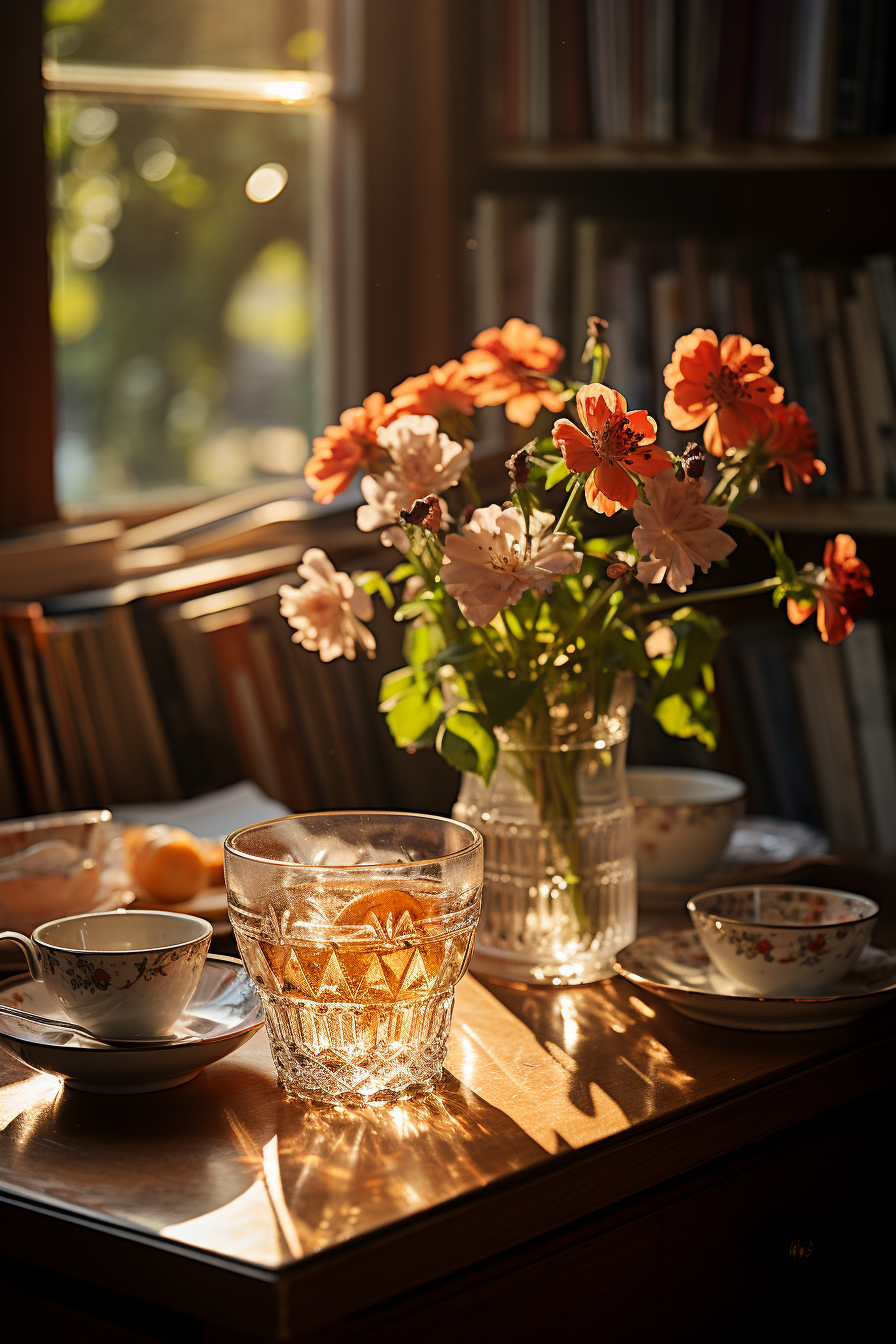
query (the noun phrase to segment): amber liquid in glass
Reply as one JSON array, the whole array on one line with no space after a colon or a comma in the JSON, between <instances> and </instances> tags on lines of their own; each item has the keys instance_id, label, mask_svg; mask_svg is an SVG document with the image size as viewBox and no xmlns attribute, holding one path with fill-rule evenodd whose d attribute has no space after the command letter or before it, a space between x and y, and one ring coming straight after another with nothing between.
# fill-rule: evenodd
<instances>
[{"instance_id":1,"label":"amber liquid in glass","mask_svg":"<svg viewBox=\"0 0 896 1344\"><path fill-rule=\"evenodd\" d=\"M383 1099L431 1085L434 1063L445 1055L455 986L471 956L479 901L453 910L434 884L414 883L401 890L384 887L294 887L274 893L255 930L234 926L240 952L264 999L269 1036L280 1076L288 1090L303 1095L355 1100Z\"/></svg>"}]
</instances>

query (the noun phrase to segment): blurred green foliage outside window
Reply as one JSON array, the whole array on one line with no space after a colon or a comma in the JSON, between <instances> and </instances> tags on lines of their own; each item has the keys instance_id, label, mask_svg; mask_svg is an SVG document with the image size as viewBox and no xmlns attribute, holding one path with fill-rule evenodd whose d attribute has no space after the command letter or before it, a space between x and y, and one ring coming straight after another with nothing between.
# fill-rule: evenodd
<instances>
[{"instance_id":1,"label":"blurred green foliage outside window","mask_svg":"<svg viewBox=\"0 0 896 1344\"><path fill-rule=\"evenodd\" d=\"M52 313L58 386L57 494L63 506L92 509L163 506L258 482L299 484L310 437L331 414L326 383L324 261L328 239L324 189L331 106L326 98L324 0L108 0L49 0L45 7L46 141L51 174Z\"/></svg>"}]
</instances>

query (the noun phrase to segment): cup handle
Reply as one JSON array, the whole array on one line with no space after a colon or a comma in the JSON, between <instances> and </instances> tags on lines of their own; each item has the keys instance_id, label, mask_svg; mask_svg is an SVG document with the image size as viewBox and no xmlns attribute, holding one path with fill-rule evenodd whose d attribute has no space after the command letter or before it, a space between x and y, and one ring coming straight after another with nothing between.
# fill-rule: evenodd
<instances>
[{"instance_id":1,"label":"cup handle","mask_svg":"<svg viewBox=\"0 0 896 1344\"><path fill-rule=\"evenodd\" d=\"M43 979L40 963L35 946L31 939L20 933L13 931L0 932L0 943L8 941L17 943L23 950L27 959L28 971L33 980L39 981Z\"/></svg>"}]
</instances>

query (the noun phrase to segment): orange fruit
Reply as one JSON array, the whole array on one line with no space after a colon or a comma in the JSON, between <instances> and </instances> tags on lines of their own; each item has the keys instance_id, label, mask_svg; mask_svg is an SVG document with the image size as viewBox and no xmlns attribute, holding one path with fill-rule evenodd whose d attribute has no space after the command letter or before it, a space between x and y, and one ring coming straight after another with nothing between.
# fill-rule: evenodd
<instances>
[{"instance_id":1,"label":"orange fruit","mask_svg":"<svg viewBox=\"0 0 896 1344\"><path fill-rule=\"evenodd\" d=\"M135 839L130 847L129 864L132 877L154 898L163 903L176 903L188 900L195 895L205 886L207 869L196 838L184 830L163 825L156 825L148 828L141 839Z\"/></svg>"},{"instance_id":2,"label":"orange fruit","mask_svg":"<svg viewBox=\"0 0 896 1344\"><path fill-rule=\"evenodd\" d=\"M336 925L359 925L368 924L376 930L377 926L390 937L395 933L411 932L414 921L438 913L438 903L435 898L417 895L397 890L371 890L357 896L346 904L334 921Z\"/></svg>"}]
</instances>

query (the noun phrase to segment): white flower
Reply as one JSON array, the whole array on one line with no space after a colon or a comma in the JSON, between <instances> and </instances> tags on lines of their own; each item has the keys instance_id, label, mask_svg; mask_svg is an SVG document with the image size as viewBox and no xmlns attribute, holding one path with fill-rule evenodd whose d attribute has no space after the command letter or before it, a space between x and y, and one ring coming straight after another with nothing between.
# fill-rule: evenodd
<instances>
[{"instance_id":1,"label":"white flower","mask_svg":"<svg viewBox=\"0 0 896 1344\"><path fill-rule=\"evenodd\" d=\"M693 580L696 563L705 574L713 561L725 558L736 546L734 538L720 530L728 518L728 508L703 504L709 486L705 479L677 481L672 471L666 471L644 482L648 503L636 502L632 509L639 526L634 529L631 539L641 555L652 555L652 560L641 560L637 572L638 579L645 584L658 583L665 577L667 585L674 591L682 593Z\"/></svg>"},{"instance_id":2,"label":"white flower","mask_svg":"<svg viewBox=\"0 0 896 1344\"><path fill-rule=\"evenodd\" d=\"M376 647L374 636L362 622L372 620L373 604L371 597L354 583L348 574L337 571L323 550L310 547L304 554L297 574L306 581L299 589L286 584L279 589L281 600L280 612L296 632L291 638L305 649L318 652L323 663L342 656L354 661L356 654L356 643L372 658Z\"/></svg>"},{"instance_id":3,"label":"white flower","mask_svg":"<svg viewBox=\"0 0 896 1344\"><path fill-rule=\"evenodd\" d=\"M449 535L445 541L446 558L440 574L446 591L456 599L466 620L477 626L487 625L501 609L516 602L527 588L550 593L555 576L566 573L578 573L584 556L575 550L575 539L572 535L550 532L555 520L553 514L535 511L530 516L528 544L524 516L519 509L492 505L475 511L463 533Z\"/></svg>"},{"instance_id":4,"label":"white flower","mask_svg":"<svg viewBox=\"0 0 896 1344\"><path fill-rule=\"evenodd\" d=\"M377 433L377 441L389 456L389 463L382 472L365 475L360 484L366 503L357 511L357 524L360 530L368 532L395 524L402 509L410 509L415 501L448 489L457 484L470 459L470 449L455 442L440 431L435 417L409 415L400 417ZM443 522L451 521L445 500L439 499Z\"/></svg>"}]
</instances>

